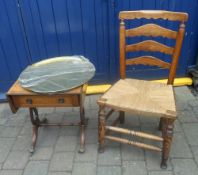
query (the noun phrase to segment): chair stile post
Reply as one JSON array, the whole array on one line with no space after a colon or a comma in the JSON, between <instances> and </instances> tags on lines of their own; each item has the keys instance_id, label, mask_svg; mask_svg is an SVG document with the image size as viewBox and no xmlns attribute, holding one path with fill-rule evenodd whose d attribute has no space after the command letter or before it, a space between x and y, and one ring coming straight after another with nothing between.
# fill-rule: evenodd
<instances>
[{"instance_id":1,"label":"chair stile post","mask_svg":"<svg viewBox=\"0 0 198 175\"><path fill-rule=\"evenodd\" d=\"M176 73L177 66L178 64L179 58L181 51L183 40L183 39L185 32L185 26L184 22L182 22L179 27L179 29L176 40L175 48L172 58L172 62L169 75L167 84L171 84L171 85L173 84Z\"/></svg>"},{"instance_id":2,"label":"chair stile post","mask_svg":"<svg viewBox=\"0 0 198 175\"><path fill-rule=\"evenodd\" d=\"M125 53L125 49L126 45L125 47L126 40L126 36L125 31L126 33L125 27L125 23L123 19L121 19L120 26L120 75L121 79L125 79L126 77L126 68Z\"/></svg>"},{"instance_id":3,"label":"chair stile post","mask_svg":"<svg viewBox=\"0 0 198 175\"><path fill-rule=\"evenodd\" d=\"M120 75L121 79L125 79L126 77L126 67L125 54L125 50L126 44L125 46L126 40L126 36L125 23L123 19L121 19L120 26ZM120 123L123 124L125 120L125 113L122 111L120 111L119 114L120 119Z\"/></svg>"}]
</instances>

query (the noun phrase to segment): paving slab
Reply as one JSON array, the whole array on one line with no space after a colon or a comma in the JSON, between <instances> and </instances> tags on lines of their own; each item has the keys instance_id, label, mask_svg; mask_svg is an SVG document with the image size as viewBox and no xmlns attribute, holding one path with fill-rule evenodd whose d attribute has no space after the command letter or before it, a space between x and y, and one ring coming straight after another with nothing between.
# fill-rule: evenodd
<instances>
[{"instance_id":1,"label":"paving slab","mask_svg":"<svg viewBox=\"0 0 198 175\"><path fill-rule=\"evenodd\" d=\"M173 175L175 174L171 171L151 171L147 174L150 175Z\"/></svg>"},{"instance_id":2,"label":"paving slab","mask_svg":"<svg viewBox=\"0 0 198 175\"><path fill-rule=\"evenodd\" d=\"M98 118L88 118L88 122L87 129L96 129L97 131L98 127Z\"/></svg>"},{"instance_id":3,"label":"paving slab","mask_svg":"<svg viewBox=\"0 0 198 175\"><path fill-rule=\"evenodd\" d=\"M97 175L121 175L122 173L121 166L99 166L97 169Z\"/></svg>"},{"instance_id":4,"label":"paving slab","mask_svg":"<svg viewBox=\"0 0 198 175\"><path fill-rule=\"evenodd\" d=\"M48 167L49 163L48 161L29 161L26 167L25 168L23 175L47 175L48 171Z\"/></svg>"},{"instance_id":5,"label":"paving slab","mask_svg":"<svg viewBox=\"0 0 198 175\"><path fill-rule=\"evenodd\" d=\"M0 117L4 117L8 116L13 115L12 110L11 112L10 107L8 103L1 103L0 107L1 105L1 109L0 110L1 110L0 115Z\"/></svg>"},{"instance_id":6,"label":"paving slab","mask_svg":"<svg viewBox=\"0 0 198 175\"><path fill-rule=\"evenodd\" d=\"M33 160L39 160L37 161L46 160L51 160L52 156L54 150L53 147L41 147L37 149L36 149L33 155L29 157L31 158L28 159Z\"/></svg>"},{"instance_id":7,"label":"paving slab","mask_svg":"<svg viewBox=\"0 0 198 175\"><path fill-rule=\"evenodd\" d=\"M66 151L75 151L77 144L77 139L79 139L75 136L59 136L57 140L55 148L55 152Z\"/></svg>"},{"instance_id":8,"label":"paving slab","mask_svg":"<svg viewBox=\"0 0 198 175\"><path fill-rule=\"evenodd\" d=\"M24 169L28 161L29 157L29 153L27 151L23 152L25 151L12 151L8 156L3 166L3 169L17 170Z\"/></svg>"},{"instance_id":9,"label":"paving slab","mask_svg":"<svg viewBox=\"0 0 198 175\"><path fill-rule=\"evenodd\" d=\"M174 132L183 132L183 129L179 120L177 118L174 123Z\"/></svg>"},{"instance_id":10,"label":"paving slab","mask_svg":"<svg viewBox=\"0 0 198 175\"><path fill-rule=\"evenodd\" d=\"M157 129L160 120L161 119L157 118L152 117L154 118L150 117L145 117L141 116L139 117L140 123L140 125L152 125L156 126Z\"/></svg>"},{"instance_id":11,"label":"paving slab","mask_svg":"<svg viewBox=\"0 0 198 175\"><path fill-rule=\"evenodd\" d=\"M73 172L72 170L72 175L96 175L96 164L94 163L81 162L80 164L80 162L76 162L74 165Z\"/></svg>"},{"instance_id":12,"label":"paving slab","mask_svg":"<svg viewBox=\"0 0 198 175\"><path fill-rule=\"evenodd\" d=\"M0 125L5 125L6 121L7 123L8 118L6 117L1 116L0 119Z\"/></svg>"},{"instance_id":13,"label":"paving slab","mask_svg":"<svg viewBox=\"0 0 198 175\"><path fill-rule=\"evenodd\" d=\"M195 98L193 94L192 94L190 89L186 86L181 86L179 87L174 87L174 89L175 95L177 100L182 101L188 101L196 99Z\"/></svg>"},{"instance_id":14,"label":"paving slab","mask_svg":"<svg viewBox=\"0 0 198 175\"><path fill-rule=\"evenodd\" d=\"M72 112L72 107L57 107L54 109L54 113L67 113Z\"/></svg>"},{"instance_id":15,"label":"paving slab","mask_svg":"<svg viewBox=\"0 0 198 175\"><path fill-rule=\"evenodd\" d=\"M64 136L72 136L79 137L79 135L80 131L79 126L69 126L65 127L61 127L59 133L59 135Z\"/></svg>"},{"instance_id":16,"label":"paving slab","mask_svg":"<svg viewBox=\"0 0 198 175\"><path fill-rule=\"evenodd\" d=\"M48 175L71 175L71 173L69 172L49 172Z\"/></svg>"},{"instance_id":17,"label":"paving slab","mask_svg":"<svg viewBox=\"0 0 198 175\"><path fill-rule=\"evenodd\" d=\"M74 152L57 152L59 153L54 153L52 158L50 164L49 170L52 171L72 171L74 156Z\"/></svg>"},{"instance_id":18,"label":"paving slab","mask_svg":"<svg viewBox=\"0 0 198 175\"><path fill-rule=\"evenodd\" d=\"M148 170L162 170L160 166L161 160L161 153L150 151L144 151L146 152L145 156L146 160L146 165ZM169 171L173 169L172 165L170 161L170 158L167 163L168 166L166 170L165 171L169 170Z\"/></svg>"},{"instance_id":19,"label":"paving slab","mask_svg":"<svg viewBox=\"0 0 198 175\"><path fill-rule=\"evenodd\" d=\"M138 160L136 161L141 160L145 160L144 154L144 150L140 148L134 147L130 145L121 144L121 157L123 161L133 161Z\"/></svg>"},{"instance_id":20,"label":"paving slab","mask_svg":"<svg viewBox=\"0 0 198 175\"><path fill-rule=\"evenodd\" d=\"M40 115L43 116L39 118L43 119L41 118L46 118L47 119L50 124L50 122L53 123L61 123L64 115L64 113L59 113L61 112L57 113L53 112L54 113L42 114Z\"/></svg>"},{"instance_id":21,"label":"paving slab","mask_svg":"<svg viewBox=\"0 0 198 175\"><path fill-rule=\"evenodd\" d=\"M104 152L103 153L99 153L98 156L98 165L121 165L121 157L120 148L118 147L106 147Z\"/></svg>"},{"instance_id":22,"label":"paving slab","mask_svg":"<svg viewBox=\"0 0 198 175\"><path fill-rule=\"evenodd\" d=\"M96 164L97 162L97 156L98 152L97 145L95 144L86 144L86 152L84 153L78 153L78 149L76 150L75 159L74 158L75 162L91 162Z\"/></svg>"},{"instance_id":23,"label":"paving slab","mask_svg":"<svg viewBox=\"0 0 198 175\"><path fill-rule=\"evenodd\" d=\"M129 161L124 161L122 167L123 175L131 175L133 172L133 174L142 175L147 175L147 171L146 166L144 161L133 161L127 162Z\"/></svg>"},{"instance_id":24,"label":"paving slab","mask_svg":"<svg viewBox=\"0 0 198 175\"><path fill-rule=\"evenodd\" d=\"M5 124L3 125L6 126L24 126L24 124L26 121L28 117L28 113L18 113L14 115L7 116L7 120Z\"/></svg>"},{"instance_id":25,"label":"paving slab","mask_svg":"<svg viewBox=\"0 0 198 175\"><path fill-rule=\"evenodd\" d=\"M170 157L175 158L192 158L192 154L189 146L187 142L183 133L175 133L174 135L172 144L171 149Z\"/></svg>"},{"instance_id":26,"label":"paving slab","mask_svg":"<svg viewBox=\"0 0 198 175\"><path fill-rule=\"evenodd\" d=\"M86 110L85 111L85 117L89 118L90 119L98 119L98 109L88 109Z\"/></svg>"},{"instance_id":27,"label":"paving slab","mask_svg":"<svg viewBox=\"0 0 198 175\"><path fill-rule=\"evenodd\" d=\"M197 117L198 119L198 107L194 107L196 108L193 108L193 113L194 111L195 117ZM197 100L198 100L198 99L197 98Z\"/></svg>"},{"instance_id":28,"label":"paving slab","mask_svg":"<svg viewBox=\"0 0 198 175\"><path fill-rule=\"evenodd\" d=\"M0 129L0 137L8 138L12 138L17 137L17 136L22 128L22 126L2 126L1 124Z\"/></svg>"},{"instance_id":29,"label":"paving slab","mask_svg":"<svg viewBox=\"0 0 198 175\"><path fill-rule=\"evenodd\" d=\"M29 137L33 136L32 135L32 125L29 118L28 118L25 123L20 132L19 135L27 135Z\"/></svg>"},{"instance_id":30,"label":"paving slab","mask_svg":"<svg viewBox=\"0 0 198 175\"><path fill-rule=\"evenodd\" d=\"M182 99L177 99L176 97L176 107L177 111L189 111L193 109L192 106L189 105L187 101L181 98Z\"/></svg>"},{"instance_id":31,"label":"paving slab","mask_svg":"<svg viewBox=\"0 0 198 175\"><path fill-rule=\"evenodd\" d=\"M187 138L188 143L193 146L198 146L198 123L185 123L182 125Z\"/></svg>"},{"instance_id":32,"label":"paving slab","mask_svg":"<svg viewBox=\"0 0 198 175\"><path fill-rule=\"evenodd\" d=\"M98 140L98 129L88 129L88 127L85 131L85 133L86 143L91 144L97 144Z\"/></svg>"},{"instance_id":33,"label":"paving slab","mask_svg":"<svg viewBox=\"0 0 198 175\"><path fill-rule=\"evenodd\" d=\"M197 175L198 173L198 168L196 164L193 159L172 159L172 163L174 167L174 174L177 175Z\"/></svg>"},{"instance_id":34,"label":"paving slab","mask_svg":"<svg viewBox=\"0 0 198 175\"><path fill-rule=\"evenodd\" d=\"M12 147L15 140L14 138L0 138L0 163L3 163L7 157Z\"/></svg>"},{"instance_id":35,"label":"paving slab","mask_svg":"<svg viewBox=\"0 0 198 175\"><path fill-rule=\"evenodd\" d=\"M191 149L195 160L198 166L198 146L192 146Z\"/></svg>"},{"instance_id":36,"label":"paving slab","mask_svg":"<svg viewBox=\"0 0 198 175\"><path fill-rule=\"evenodd\" d=\"M198 107L198 103L197 99L192 99L194 100L189 100L188 103L191 107L196 108Z\"/></svg>"},{"instance_id":37,"label":"paving slab","mask_svg":"<svg viewBox=\"0 0 198 175\"><path fill-rule=\"evenodd\" d=\"M55 126L51 127L45 127L39 128L38 134L37 147L53 147L55 144L58 137L59 129L61 127Z\"/></svg>"},{"instance_id":38,"label":"paving slab","mask_svg":"<svg viewBox=\"0 0 198 175\"><path fill-rule=\"evenodd\" d=\"M29 135L18 135L13 146L12 150L26 151L30 148L31 144L31 136Z\"/></svg>"},{"instance_id":39,"label":"paving slab","mask_svg":"<svg viewBox=\"0 0 198 175\"><path fill-rule=\"evenodd\" d=\"M22 175L23 173L23 171L21 170L2 170L1 172L0 170L0 175Z\"/></svg>"},{"instance_id":40,"label":"paving slab","mask_svg":"<svg viewBox=\"0 0 198 175\"><path fill-rule=\"evenodd\" d=\"M182 123L192 123L197 122L198 124L198 118L197 118L195 113L193 111L189 111L185 110L187 111L179 111L178 114L178 120Z\"/></svg>"},{"instance_id":41,"label":"paving slab","mask_svg":"<svg viewBox=\"0 0 198 175\"><path fill-rule=\"evenodd\" d=\"M98 107L97 100L101 97L100 93L98 96L98 94L96 95L91 95L90 98L91 96L90 101L90 108L88 109L94 109L98 110L99 108Z\"/></svg>"},{"instance_id":42,"label":"paving slab","mask_svg":"<svg viewBox=\"0 0 198 175\"><path fill-rule=\"evenodd\" d=\"M54 112L55 110L55 108L49 107L45 107L43 108L38 108L38 113L41 114L49 114Z\"/></svg>"},{"instance_id":43,"label":"paving slab","mask_svg":"<svg viewBox=\"0 0 198 175\"><path fill-rule=\"evenodd\" d=\"M126 128L131 127L135 127L140 126L140 120L141 120L138 116L134 115L131 114L126 112L125 115L125 121L124 126L125 124Z\"/></svg>"}]
</instances>

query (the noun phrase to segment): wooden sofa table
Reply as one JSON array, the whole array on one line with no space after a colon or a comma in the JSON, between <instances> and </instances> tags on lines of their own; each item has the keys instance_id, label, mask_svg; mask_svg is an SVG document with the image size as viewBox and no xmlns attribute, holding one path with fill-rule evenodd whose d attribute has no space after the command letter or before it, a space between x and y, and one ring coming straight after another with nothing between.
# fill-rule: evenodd
<instances>
[{"instance_id":1,"label":"wooden sofa table","mask_svg":"<svg viewBox=\"0 0 198 175\"><path fill-rule=\"evenodd\" d=\"M41 94L30 91L27 90L21 87L18 81L16 81L7 93L7 98L13 113L16 113L19 108L29 108L30 117L32 125L32 147L29 151L33 153L35 149L38 133L38 128L42 126L80 126L80 147L79 152L82 153L85 151L85 128L87 121L85 118L84 113L84 101L86 90L87 85L85 84L71 90L65 92L52 94ZM79 107L80 109L80 122L76 123L72 122L58 123L48 123L47 119L41 120L40 121L38 113L37 108L40 107Z\"/></svg>"}]
</instances>

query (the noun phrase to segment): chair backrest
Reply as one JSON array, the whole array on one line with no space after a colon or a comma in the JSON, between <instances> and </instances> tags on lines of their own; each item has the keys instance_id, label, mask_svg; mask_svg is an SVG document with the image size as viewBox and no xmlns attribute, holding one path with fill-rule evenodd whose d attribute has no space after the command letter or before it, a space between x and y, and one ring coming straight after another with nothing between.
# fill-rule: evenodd
<instances>
[{"instance_id":1,"label":"chair backrest","mask_svg":"<svg viewBox=\"0 0 198 175\"><path fill-rule=\"evenodd\" d=\"M126 78L126 65L135 65L140 64L153 66L157 66L163 68L170 69L169 71L168 84L173 84L174 79L182 45L183 40L185 31L185 23L188 19L188 14L186 13L175 12L155 10L144 10L142 11L122 11L119 13L120 25L120 73L121 79ZM139 26L139 27L127 29L125 27L125 20L133 20L136 19L152 19L152 21L158 19L173 21L179 21L180 23L178 31L171 30L158 25L152 23ZM153 40L146 40L138 43L127 45L126 42L126 37L138 37L136 36L158 37L162 37L176 40L175 41L175 47L170 47L166 45ZM163 61L158 58L151 56L143 56L130 59L126 59L126 52L135 52L137 51L162 52L160 53L171 55L171 63Z\"/></svg>"}]
</instances>

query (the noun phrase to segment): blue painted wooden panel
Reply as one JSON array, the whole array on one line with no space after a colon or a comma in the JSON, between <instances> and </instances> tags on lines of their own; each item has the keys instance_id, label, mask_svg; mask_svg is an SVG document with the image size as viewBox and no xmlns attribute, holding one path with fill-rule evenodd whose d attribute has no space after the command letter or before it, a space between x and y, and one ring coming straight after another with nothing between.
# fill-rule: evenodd
<instances>
[{"instance_id":1,"label":"blue painted wooden panel","mask_svg":"<svg viewBox=\"0 0 198 175\"><path fill-rule=\"evenodd\" d=\"M0 57L0 93L3 92L7 91L7 90L10 86L17 78L21 71L29 64L30 60L30 58L28 54L27 46L25 43L25 39L20 15L20 11L18 9L17 1L11 0L1 0L0 3Z\"/></svg>"},{"instance_id":2,"label":"blue painted wooden panel","mask_svg":"<svg viewBox=\"0 0 198 175\"><path fill-rule=\"evenodd\" d=\"M198 47L198 20L196 19L198 14L198 1L196 0L144 0L125 0L123 1L117 0L31 0L1 0L0 3L0 58L1 62L0 69L0 91L6 91L13 81L17 78L20 73L27 65L46 58L65 55L77 55L81 54L87 56L96 67L96 75L93 81L102 83L114 81L119 78L119 35L118 31L119 25L118 15L121 10L161 9L163 10L182 11L189 13L189 19L186 30L186 34L181 57L178 69L178 76L183 76L186 72L187 67L195 63L195 59ZM137 77L142 77L147 79L163 77L167 75L167 71L158 68L141 66L137 66L128 69L130 76ZM128 23L126 27L138 26L149 21L147 20L136 21L132 23ZM176 25L158 20L157 23L163 26L167 25L172 29L176 29ZM157 38L158 41L171 45L175 44L169 40ZM146 38L142 37L131 40L126 41L134 43ZM152 54L166 60L170 59L159 53ZM137 53L127 55L130 56L137 56Z\"/></svg>"},{"instance_id":3,"label":"blue painted wooden panel","mask_svg":"<svg viewBox=\"0 0 198 175\"><path fill-rule=\"evenodd\" d=\"M176 0L127 0L123 1L115 0L72 0L48 0L44 1L36 0L19 0L20 2L24 23L32 60L34 62L45 58L63 55L83 54L91 60L96 67L96 75L93 79L97 82L113 81L119 78L119 35L118 30L119 24L118 15L121 10L161 9L163 10L182 11L188 12L190 17L187 25L186 36L184 43L182 54L179 64L178 71L178 76L182 76L186 73L187 65L194 64L194 60L196 51L195 47L197 34L196 30L198 27L195 21L197 1L192 1L188 2L184 0L180 1ZM128 68L129 74L135 77L143 77L147 79L153 78L160 78L167 75L167 71L156 67L137 66ZM177 30L176 25L158 20L157 23L163 26L168 25L169 28ZM137 21L133 23L129 23L127 27L138 26L144 23L148 23L148 20ZM175 43L167 39L156 38L157 40L168 45L172 45ZM169 57L159 53L151 54L158 57L162 57L163 60L170 61ZM144 37L131 39L127 42L133 43L145 39ZM132 57L139 55L136 52L127 56ZM144 76L145 70L147 77Z\"/></svg>"},{"instance_id":4,"label":"blue painted wooden panel","mask_svg":"<svg viewBox=\"0 0 198 175\"><path fill-rule=\"evenodd\" d=\"M96 67L96 75L94 79L96 81L107 80L108 82L109 76L109 46L108 41L109 37L108 24L108 10L107 1L102 0L98 1L90 0L82 1L84 0L47 0L43 1L37 0L20 0L20 4L25 27L26 34L30 50L32 61L35 62L39 60L51 57L66 55L83 55L88 58Z\"/></svg>"},{"instance_id":5,"label":"blue painted wooden panel","mask_svg":"<svg viewBox=\"0 0 198 175\"><path fill-rule=\"evenodd\" d=\"M185 38L181 55L178 68L177 75L180 76L184 76L189 65L195 64L195 59L197 52L198 46L197 48L198 40L197 42L198 34L198 23L196 19L198 5L198 1L188 1L182 0L184 1L170 0L132 0L134 1L128 0L122 1L114 0L115 4L115 17L118 17L119 11L124 10L152 10L157 9L175 11L187 12L189 15L189 20L187 24ZM127 69L128 75L133 77L149 79L166 77L168 73L167 71L159 68L143 66L133 66ZM167 26L172 29L177 30L176 24L165 22L158 20L157 23L163 26ZM148 23L148 20L138 20L133 23L127 24L127 27L133 27L138 26L144 23ZM157 38L157 40L168 45L172 45L175 43L167 39L161 39ZM158 57L162 57L163 60L170 61L170 58L159 53L151 54ZM117 21L114 25L110 26L110 30L116 30L115 33L118 37L118 25ZM134 43L146 39L143 37L139 38L134 38L126 42ZM138 53L134 53L127 55L130 57L136 57ZM116 60L120 59L116 50ZM114 41L109 44L115 45ZM116 62L114 68L117 64ZM149 22L153 22L152 20ZM117 45L118 48L118 42ZM144 53L139 53L142 54Z\"/></svg>"}]
</instances>

